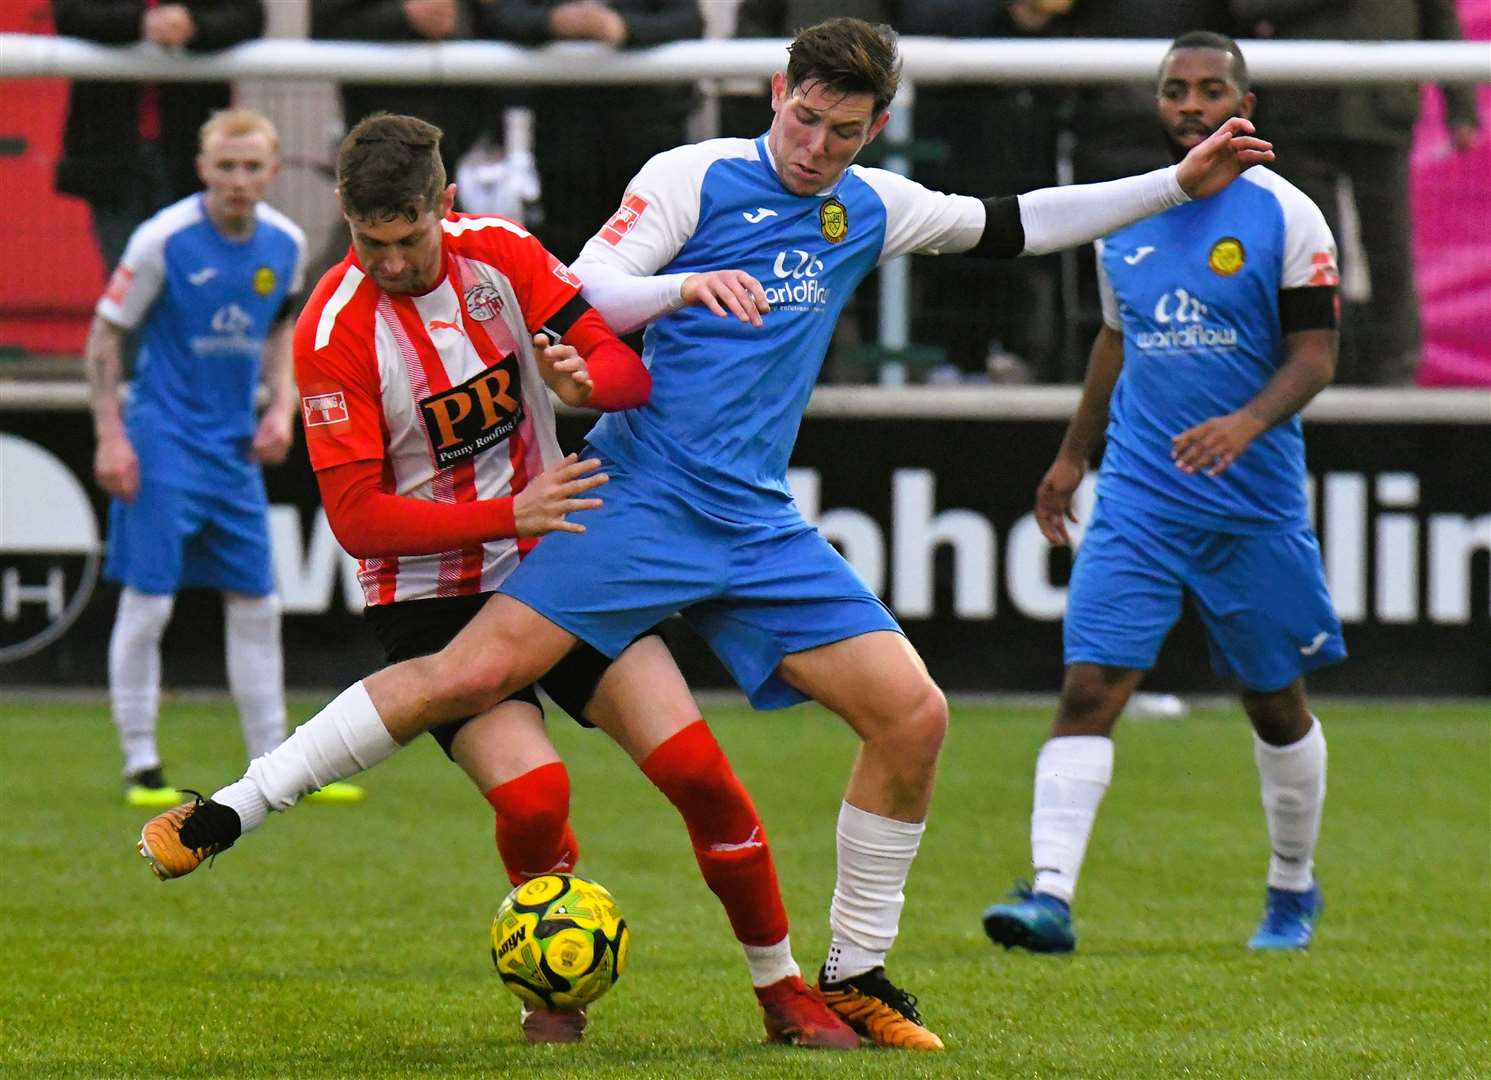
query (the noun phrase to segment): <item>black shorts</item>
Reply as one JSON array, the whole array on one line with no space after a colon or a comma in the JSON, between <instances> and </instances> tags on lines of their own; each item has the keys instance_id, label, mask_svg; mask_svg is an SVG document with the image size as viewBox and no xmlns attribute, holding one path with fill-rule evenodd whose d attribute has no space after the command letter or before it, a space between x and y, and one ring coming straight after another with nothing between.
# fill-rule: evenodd
<instances>
[{"instance_id":1,"label":"black shorts","mask_svg":"<svg viewBox=\"0 0 1491 1080\"><path fill-rule=\"evenodd\" d=\"M491 593L400 602L366 607L364 615L374 631L390 663L432 654L444 648L484 606ZM538 686L581 726L594 727L582 715L611 659L582 642L537 683L515 691L504 700L526 701L543 711L534 687ZM449 757L454 736L473 717L467 717L435 726L429 731Z\"/></svg>"}]
</instances>

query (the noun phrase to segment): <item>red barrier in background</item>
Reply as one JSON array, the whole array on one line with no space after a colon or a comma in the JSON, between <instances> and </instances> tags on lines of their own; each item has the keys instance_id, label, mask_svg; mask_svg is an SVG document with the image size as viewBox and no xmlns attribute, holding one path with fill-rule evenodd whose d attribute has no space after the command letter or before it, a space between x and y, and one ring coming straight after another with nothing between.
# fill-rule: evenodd
<instances>
[{"instance_id":1,"label":"red barrier in background","mask_svg":"<svg viewBox=\"0 0 1491 1080\"><path fill-rule=\"evenodd\" d=\"M81 199L58 196L53 189L53 169L60 152L68 85L64 79L0 79L0 228L7 256L0 268L0 352L80 355L93 306L103 286L104 271L91 232L89 210ZM0 32L52 33L49 0L13 0L0 5Z\"/></svg>"}]
</instances>

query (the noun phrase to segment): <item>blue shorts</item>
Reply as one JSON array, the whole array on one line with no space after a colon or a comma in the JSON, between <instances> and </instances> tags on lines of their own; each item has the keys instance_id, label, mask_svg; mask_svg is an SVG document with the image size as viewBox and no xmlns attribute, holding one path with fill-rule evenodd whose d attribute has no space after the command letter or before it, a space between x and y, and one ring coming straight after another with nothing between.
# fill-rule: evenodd
<instances>
[{"instance_id":1,"label":"blue shorts","mask_svg":"<svg viewBox=\"0 0 1491 1080\"><path fill-rule=\"evenodd\" d=\"M706 640L757 709L783 708L807 699L775 674L785 656L874 631L901 631L892 614L821 534L799 518L789 523L736 522L713 515L666 485L629 474L606 461L610 482L598 491L604 507L573 516L587 531L579 534L558 532L546 536L499 588L612 659L640 635L677 611Z\"/></svg>"},{"instance_id":2,"label":"blue shorts","mask_svg":"<svg viewBox=\"0 0 1491 1080\"><path fill-rule=\"evenodd\" d=\"M1344 659L1346 652L1341 629L1326 587L1317 540L1308 528L1288 533L1226 534L1116 507L1100 500L1080 546L1069 589L1063 630L1065 660L1142 670L1152 668L1163 640L1180 615L1183 594L1190 594L1205 625L1212 665L1219 676L1234 678L1250 690L1269 692L1282 689L1307 672Z\"/></svg>"},{"instance_id":3,"label":"blue shorts","mask_svg":"<svg viewBox=\"0 0 1491 1080\"><path fill-rule=\"evenodd\" d=\"M189 587L203 587L252 596L263 596L274 592L266 504L262 489L232 496L208 494L143 479L134 503L114 499L110 507L105 575L146 594L169 595Z\"/></svg>"}]
</instances>

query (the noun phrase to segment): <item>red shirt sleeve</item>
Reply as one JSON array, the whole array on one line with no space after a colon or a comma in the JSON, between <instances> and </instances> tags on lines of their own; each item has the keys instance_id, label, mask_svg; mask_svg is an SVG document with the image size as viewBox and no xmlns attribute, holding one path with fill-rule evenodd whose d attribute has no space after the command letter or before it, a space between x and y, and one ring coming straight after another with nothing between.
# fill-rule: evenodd
<instances>
[{"instance_id":1,"label":"red shirt sleeve","mask_svg":"<svg viewBox=\"0 0 1491 1080\"><path fill-rule=\"evenodd\" d=\"M592 390L586 406L603 411L616 411L638 407L647 402L651 388L650 373L639 356L618 337L597 311L589 309L565 332L562 340L576 349L585 360L592 381Z\"/></svg>"},{"instance_id":2,"label":"red shirt sleeve","mask_svg":"<svg viewBox=\"0 0 1491 1080\"><path fill-rule=\"evenodd\" d=\"M316 475L329 524L342 547L357 558L426 555L472 547L494 539L513 537L516 533L512 497L463 503L443 504L381 491L381 467L374 461L354 461L318 470Z\"/></svg>"}]
</instances>

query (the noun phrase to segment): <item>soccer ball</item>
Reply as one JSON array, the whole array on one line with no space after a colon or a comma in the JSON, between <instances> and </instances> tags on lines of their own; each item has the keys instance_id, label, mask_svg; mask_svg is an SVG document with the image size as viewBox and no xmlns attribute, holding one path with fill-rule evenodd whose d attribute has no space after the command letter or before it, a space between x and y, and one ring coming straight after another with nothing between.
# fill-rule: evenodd
<instances>
[{"instance_id":1,"label":"soccer ball","mask_svg":"<svg viewBox=\"0 0 1491 1080\"><path fill-rule=\"evenodd\" d=\"M602 886L581 876L550 874L528 880L511 891L499 907L491 927L491 956L504 985L532 1008L576 1008L585 1006L602 996L622 974L628 957L630 933L611 894Z\"/></svg>"}]
</instances>

